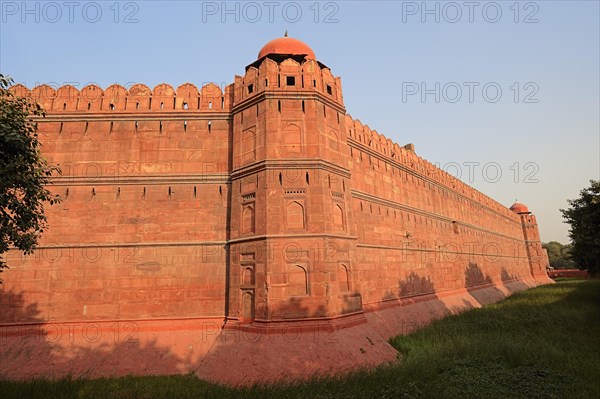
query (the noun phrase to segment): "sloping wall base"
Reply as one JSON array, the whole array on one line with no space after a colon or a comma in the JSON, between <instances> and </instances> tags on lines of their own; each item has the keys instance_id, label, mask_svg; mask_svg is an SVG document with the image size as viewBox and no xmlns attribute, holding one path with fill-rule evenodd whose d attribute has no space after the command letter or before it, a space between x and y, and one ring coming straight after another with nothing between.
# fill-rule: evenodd
<instances>
[{"instance_id":1,"label":"sloping wall base","mask_svg":"<svg viewBox=\"0 0 600 399\"><path fill-rule=\"evenodd\" d=\"M515 292L546 283L552 280L538 281L531 279L505 282L501 285L493 285L365 306L365 312L329 322L303 322L302 326L292 323L270 327L230 327L220 319L196 319L62 323L5 325L0 328L0 374L2 378L21 379L34 377L59 378L67 375L93 377L124 375L128 374L147 375L195 373L201 378L230 385L242 385L308 377L317 374L326 375L364 368L395 361L399 353L387 342L390 337L407 333L436 319L501 300Z\"/></svg>"}]
</instances>

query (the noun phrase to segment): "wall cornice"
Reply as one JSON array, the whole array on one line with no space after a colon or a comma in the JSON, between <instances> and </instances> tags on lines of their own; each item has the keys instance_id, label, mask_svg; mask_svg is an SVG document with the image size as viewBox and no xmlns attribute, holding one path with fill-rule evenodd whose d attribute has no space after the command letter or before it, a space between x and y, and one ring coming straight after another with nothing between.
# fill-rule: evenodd
<instances>
[{"instance_id":1,"label":"wall cornice","mask_svg":"<svg viewBox=\"0 0 600 399\"><path fill-rule=\"evenodd\" d=\"M355 190L351 190L352 197L355 198L380 204L386 206L398 209L402 211L408 212L427 217L450 223L455 222L463 226L476 230L508 239L520 242L524 240L512 237L490 230L458 220L453 219L448 217L416 208L405 205L389 200L380 198L366 193Z\"/></svg>"},{"instance_id":2,"label":"wall cornice","mask_svg":"<svg viewBox=\"0 0 600 399\"><path fill-rule=\"evenodd\" d=\"M350 137L347 137L348 145L366 153L369 155L398 168L407 173L426 182L455 195L476 205L485 208L496 215L512 223L519 225L522 224L517 220L512 219L500 213L494 209L465 195L462 193L443 184L438 181L420 173L393 159L388 157L357 141ZM490 200L496 202L496 201L490 198Z\"/></svg>"}]
</instances>

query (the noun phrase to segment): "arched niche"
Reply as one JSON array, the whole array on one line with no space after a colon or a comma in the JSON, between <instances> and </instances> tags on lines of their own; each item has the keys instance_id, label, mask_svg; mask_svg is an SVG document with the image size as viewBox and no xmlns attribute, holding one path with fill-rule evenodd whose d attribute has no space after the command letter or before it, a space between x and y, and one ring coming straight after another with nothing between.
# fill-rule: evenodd
<instances>
[{"instance_id":1,"label":"arched niche","mask_svg":"<svg viewBox=\"0 0 600 399\"><path fill-rule=\"evenodd\" d=\"M247 205L243 207L242 218L242 233L246 234L255 233L255 212L254 205Z\"/></svg>"},{"instance_id":2,"label":"arched niche","mask_svg":"<svg viewBox=\"0 0 600 399\"><path fill-rule=\"evenodd\" d=\"M308 295L308 286L307 273L305 268L299 265L294 265L290 267L288 274L288 296L303 296Z\"/></svg>"},{"instance_id":3,"label":"arched niche","mask_svg":"<svg viewBox=\"0 0 600 399\"><path fill-rule=\"evenodd\" d=\"M305 214L303 205L296 201L292 201L287 205L286 210L286 225L288 230L298 230L305 229Z\"/></svg>"}]
</instances>

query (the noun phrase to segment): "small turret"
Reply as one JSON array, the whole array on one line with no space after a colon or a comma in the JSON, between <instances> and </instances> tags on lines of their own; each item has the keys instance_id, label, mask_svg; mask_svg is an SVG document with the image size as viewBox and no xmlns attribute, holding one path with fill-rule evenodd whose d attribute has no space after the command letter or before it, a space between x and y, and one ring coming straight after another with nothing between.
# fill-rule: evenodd
<instances>
[{"instance_id":1,"label":"small turret","mask_svg":"<svg viewBox=\"0 0 600 399\"><path fill-rule=\"evenodd\" d=\"M518 214L531 214L531 213L526 205L517 201L508 209Z\"/></svg>"},{"instance_id":2,"label":"small turret","mask_svg":"<svg viewBox=\"0 0 600 399\"><path fill-rule=\"evenodd\" d=\"M526 252L532 276L535 279L542 282L550 282L547 272L547 267L549 266L549 262L547 254L542 247L538 225L535 217L525 204L516 201L509 209L520 216L524 239L526 248Z\"/></svg>"}]
</instances>

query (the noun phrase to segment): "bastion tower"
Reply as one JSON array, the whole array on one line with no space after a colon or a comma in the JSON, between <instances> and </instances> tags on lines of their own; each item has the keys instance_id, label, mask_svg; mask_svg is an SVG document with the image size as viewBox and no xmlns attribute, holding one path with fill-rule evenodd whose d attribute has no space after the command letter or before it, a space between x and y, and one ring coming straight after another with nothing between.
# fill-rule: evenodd
<instances>
[{"instance_id":1,"label":"bastion tower","mask_svg":"<svg viewBox=\"0 0 600 399\"><path fill-rule=\"evenodd\" d=\"M343 102L340 78L332 75L330 69L317 60L313 50L303 42L286 36L269 42L260 51L256 61L247 66L245 75L235 77L232 109L233 131L230 214L228 319L231 323L254 321L255 326L263 322L288 321L310 318L324 318L361 310L360 297L349 293L353 282L349 274L356 238L351 227L352 214L346 201L350 190L350 169L345 148L344 122L346 113Z\"/></svg>"}]
</instances>

